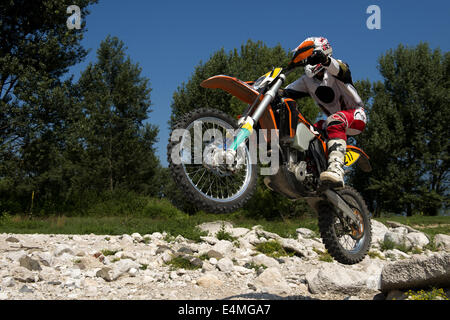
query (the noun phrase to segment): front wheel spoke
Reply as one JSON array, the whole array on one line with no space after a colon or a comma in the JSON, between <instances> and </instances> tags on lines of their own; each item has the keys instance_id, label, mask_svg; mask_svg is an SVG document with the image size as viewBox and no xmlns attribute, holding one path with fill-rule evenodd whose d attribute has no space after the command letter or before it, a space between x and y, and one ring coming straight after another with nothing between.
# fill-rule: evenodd
<instances>
[{"instance_id":1,"label":"front wheel spoke","mask_svg":"<svg viewBox=\"0 0 450 320\"><path fill-rule=\"evenodd\" d=\"M194 164L183 165L187 177L195 188L201 193L209 197L220 200L226 200L235 196L242 191L249 178L249 159L245 159L244 164L245 168L231 174L228 172L221 171L225 168L213 168L205 167L201 164L196 162L196 153L199 157L201 150L202 163L204 149L215 142L220 142L223 146L227 137L227 130L232 129L229 124L220 119L213 117L198 118L199 123L195 130L192 125L187 128L190 134L190 148L186 148L193 154ZM211 129L211 141L203 141L205 132ZM222 141L217 140L221 133L223 138ZM201 146L196 146L196 142L200 142Z\"/></svg>"}]
</instances>

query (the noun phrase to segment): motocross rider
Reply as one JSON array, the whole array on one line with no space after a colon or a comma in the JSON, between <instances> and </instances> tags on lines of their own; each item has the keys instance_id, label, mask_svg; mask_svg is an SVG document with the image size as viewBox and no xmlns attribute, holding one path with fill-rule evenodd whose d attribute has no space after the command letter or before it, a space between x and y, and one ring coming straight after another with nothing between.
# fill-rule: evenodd
<instances>
[{"instance_id":1,"label":"motocross rider","mask_svg":"<svg viewBox=\"0 0 450 320\"><path fill-rule=\"evenodd\" d=\"M320 174L320 180L338 186L344 186L344 172L343 168L347 143L347 135L357 135L363 131L367 122L363 103L354 86L348 64L332 57L332 48L327 39L320 37L311 37L304 41L314 41L314 50L312 54L306 61L305 74L282 90L282 96L294 99L298 99L305 96L311 96L315 102L328 118L315 123L316 127L326 131L329 139L327 143L328 155L328 169Z\"/></svg>"}]
</instances>

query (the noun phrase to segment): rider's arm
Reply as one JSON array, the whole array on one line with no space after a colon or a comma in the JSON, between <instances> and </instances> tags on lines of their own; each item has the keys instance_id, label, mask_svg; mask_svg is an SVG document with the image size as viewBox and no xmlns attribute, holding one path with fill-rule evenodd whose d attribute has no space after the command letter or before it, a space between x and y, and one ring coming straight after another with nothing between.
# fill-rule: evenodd
<instances>
[{"instance_id":1,"label":"rider's arm","mask_svg":"<svg viewBox=\"0 0 450 320\"><path fill-rule=\"evenodd\" d=\"M348 64L347 64L340 60L335 59L332 57L329 58L329 63L327 64L323 64L329 73L345 83L351 83L352 85L352 78L350 70Z\"/></svg>"},{"instance_id":2,"label":"rider's arm","mask_svg":"<svg viewBox=\"0 0 450 320\"><path fill-rule=\"evenodd\" d=\"M283 97L294 99L294 100L309 96L308 90L306 85L304 81L304 75L297 80L287 86L283 91Z\"/></svg>"}]
</instances>

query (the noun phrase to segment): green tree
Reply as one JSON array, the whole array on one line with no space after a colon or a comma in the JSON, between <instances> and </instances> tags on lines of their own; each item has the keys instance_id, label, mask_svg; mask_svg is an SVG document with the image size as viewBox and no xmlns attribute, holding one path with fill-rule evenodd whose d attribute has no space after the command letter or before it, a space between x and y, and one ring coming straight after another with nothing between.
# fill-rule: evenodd
<instances>
[{"instance_id":1,"label":"green tree","mask_svg":"<svg viewBox=\"0 0 450 320\"><path fill-rule=\"evenodd\" d=\"M159 162L154 152L154 146L158 132L157 128L147 122L151 111L150 90L148 83L148 79L141 76L141 69L138 64L133 64L130 59L125 53L126 49L123 42L117 38L108 36L101 44L97 52L97 62L89 65L82 74L78 83L80 100L84 117L78 124L79 132L79 140L83 149L81 162L83 166L83 174L79 179L79 188L99 192L120 189L129 190L149 195L155 195L159 192L159 188L154 179L159 167Z\"/></svg>"},{"instance_id":2,"label":"green tree","mask_svg":"<svg viewBox=\"0 0 450 320\"><path fill-rule=\"evenodd\" d=\"M67 72L69 67L81 61L87 53L80 43L86 30L83 22L80 29L67 30L66 21L68 17L66 11L68 5L57 0L44 0L38 1L13 0L0 2L0 168L0 210L9 210L13 206L15 211L25 210L29 205L32 191L36 191L40 195L39 199L46 199L61 195L65 189L62 174L64 162L60 152L64 145L64 131L69 124L68 114L72 112L71 81L62 81L61 77ZM88 7L97 0L82 0L77 2L83 18L89 14Z\"/></svg>"},{"instance_id":3,"label":"green tree","mask_svg":"<svg viewBox=\"0 0 450 320\"><path fill-rule=\"evenodd\" d=\"M351 180L363 193L377 216L382 212L404 213L409 216L418 213L429 215L435 215L444 207L448 206L449 170L449 152L448 125L450 118L450 89L450 53L443 54L439 49L431 50L427 43L421 43L415 47L407 47L400 45L394 50L390 50L379 58L379 70L385 81L373 83L369 93L367 84L358 83L360 87L365 89L367 101L371 101L368 106L369 123L366 130L357 139L370 156L374 171L368 174L355 171Z\"/></svg>"}]
</instances>

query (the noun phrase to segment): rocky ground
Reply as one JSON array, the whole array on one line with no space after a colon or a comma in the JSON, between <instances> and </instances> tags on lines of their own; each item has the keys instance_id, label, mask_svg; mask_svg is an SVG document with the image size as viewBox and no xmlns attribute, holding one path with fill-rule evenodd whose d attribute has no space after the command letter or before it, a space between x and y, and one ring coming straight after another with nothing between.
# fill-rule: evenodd
<instances>
[{"instance_id":1,"label":"rocky ground","mask_svg":"<svg viewBox=\"0 0 450 320\"><path fill-rule=\"evenodd\" d=\"M365 300L403 298L401 293L411 288L433 286L447 290L450 286L450 235L439 235L433 240L438 250L434 252L424 248L430 241L425 234L411 228L393 223L387 226L373 220L373 243L369 255L361 263L351 266L325 261L325 249L320 239L311 230L300 228L296 239L280 237L257 226L250 229L233 227L230 223L216 222L199 225L201 229L210 232L198 244L182 237L170 238L164 233L122 235L118 236L102 235L82 235L0 234L0 300L27 299L59 300L64 299L168 299L172 300L239 299L319 299L333 300L354 299ZM284 249L296 255L273 258L256 250L257 244L276 240ZM386 240L412 248L408 253L394 249L382 251L379 243ZM217 239L217 234L220 230L231 237L230 241ZM187 262L184 268L179 265Z\"/></svg>"}]
</instances>

